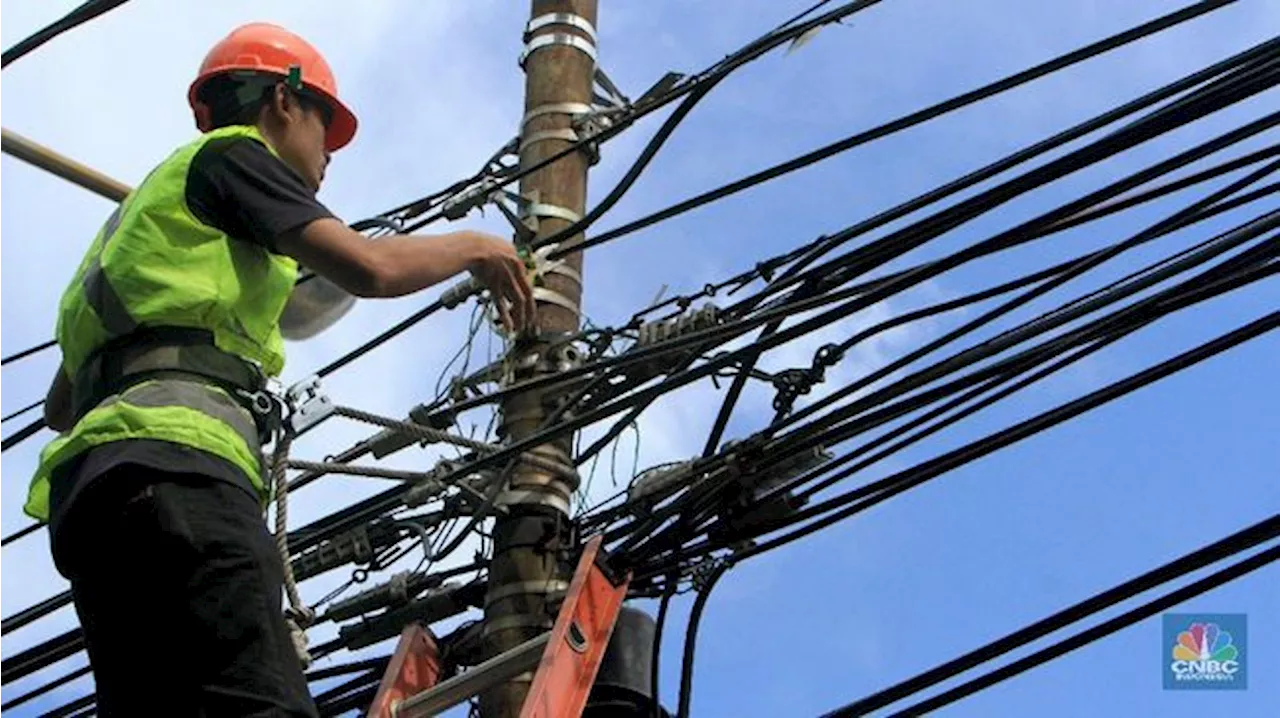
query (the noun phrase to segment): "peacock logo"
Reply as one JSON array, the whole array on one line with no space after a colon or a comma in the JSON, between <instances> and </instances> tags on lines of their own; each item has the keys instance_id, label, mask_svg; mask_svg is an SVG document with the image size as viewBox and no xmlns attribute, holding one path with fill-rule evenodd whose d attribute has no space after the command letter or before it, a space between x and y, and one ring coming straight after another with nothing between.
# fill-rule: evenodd
<instances>
[{"instance_id":1,"label":"peacock logo","mask_svg":"<svg viewBox=\"0 0 1280 718\"><path fill-rule=\"evenodd\" d=\"M1172 646L1166 649L1170 658L1165 676L1166 688L1244 688L1243 646L1229 628L1235 628L1243 639L1244 627L1244 615L1212 616L1231 620L1234 626L1224 626L1222 620L1211 620L1209 616L1196 618L1165 616L1166 641L1173 636Z\"/></svg>"},{"instance_id":2,"label":"peacock logo","mask_svg":"<svg viewBox=\"0 0 1280 718\"><path fill-rule=\"evenodd\" d=\"M1193 623L1188 630L1181 632L1173 649L1173 660L1178 661L1215 661L1220 662L1233 661L1238 655L1238 649L1233 645L1231 633L1223 630L1215 623Z\"/></svg>"}]
</instances>

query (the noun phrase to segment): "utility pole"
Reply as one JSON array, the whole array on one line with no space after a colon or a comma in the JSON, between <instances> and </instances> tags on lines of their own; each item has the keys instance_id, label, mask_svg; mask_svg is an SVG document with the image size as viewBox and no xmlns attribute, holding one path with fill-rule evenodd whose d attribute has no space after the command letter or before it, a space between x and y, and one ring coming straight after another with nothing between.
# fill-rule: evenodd
<instances>
[{"instance_id":1,"label":"utility pole","mask_svg":"<svg viewBox=\"0 0 1280 718\"><path fill-rule=\"evenodd\" d=\"M569 548L570 503L578 481L520 462L497 503L508 510L496 519L483 626L484 646L489 657L513 648L550 629L572 572L572 563L565 564L564 549ZM567 148L579 138L574 122L591 111L596 64L597 0L533 0L521 61L527 76L519 155L521 168L531 166ZM552 350L556 338L578 332L582 284L582 253L572 253L552 272L544 274L537 290L538 309L537 338L513 356L517 380L553 373L575 358L563 348ZM523 178L521 214L540 239L571 225L585 213L587 168L592 163L586 151L576 151ZM564 391L522 393L503 402L501 426L505 436L515 442L536 432ZM533 677L529 671L480 695L483 718L517 718ZM572 437L532 450L564 466L572 467ZM563 240L562 247L582 242L581 234Z\"/></svg>"}]
</instances>

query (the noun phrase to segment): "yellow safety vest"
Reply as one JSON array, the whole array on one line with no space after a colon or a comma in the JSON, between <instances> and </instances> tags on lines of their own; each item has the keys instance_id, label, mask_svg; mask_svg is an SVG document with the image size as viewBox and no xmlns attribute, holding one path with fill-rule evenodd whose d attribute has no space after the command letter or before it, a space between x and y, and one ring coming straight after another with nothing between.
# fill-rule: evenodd
<instances>
[{"instance_id":1,"label":"yellow safety vest","mask_svg":"<svg viewBox=\"0 0 1280 718\"><path fill-rule=\"evenodd\" d=\"M219 456L242 470L265 497L261 449L252 415L224 389L207 382L182 377L181 370L227 359L250 363L266 376L279 375L285 361L279 319L297 278L297 262L251 242L237 240L196 218L186 205L186 181L191 161L209 140L239 136L258 141L275 153L255 127L235 126L211 131L167 157L117 208L95 238L60 302L56 335L63 357L63 368L83 395L86 375L104 346L128 345L130 338L160 329L203 330L212 336L212 346L175 348L139 353L129 359L145 369L177 369L179 373L132 385L117 394L102 398L68 431L45 446L23 510L40 521L49 520L49 480L54 469L90 448L120 440L143 439L175 442Z\"/></svg>"}]
</instances>

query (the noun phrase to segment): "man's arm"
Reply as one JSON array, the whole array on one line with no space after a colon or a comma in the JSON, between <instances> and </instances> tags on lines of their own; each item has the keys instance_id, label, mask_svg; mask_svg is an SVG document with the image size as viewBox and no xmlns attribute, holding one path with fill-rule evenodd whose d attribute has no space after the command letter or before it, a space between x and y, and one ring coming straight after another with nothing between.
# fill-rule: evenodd
<instances>
[{"instance_id":1,"label":"man's arm","mask_svg":"<svg viewBox=\"0 0 1280 718\"><path fill-rule=\"evenodd\" d=\"M524 264L511 244L494 237L467 230L432 236L401 236L370 240L336 219L326 218L310 222L300 230L277 238L277 248L350 293L363 297L398 297L428 288L469 270L490 289L504 323L515 332L533 323L535 305Z\"/></svg>"},{"instance_id":2,"label":"man's arm","mask_svg":"<svg viewBox=\"0 0 1280 718\"><path fill-rule=\"evenodd\" d=\"M60 365L47 394L44 404L44 420L49 427L59 432L67 431L73 424L73 413L71 405L71 383L66 373L65 368Z\"/></svg>"},{"instance_id":3,"label":"man's arm","mask_svg":"<svg viewBox=\"0 0 1280 718\"><path fill-rule=\"evenodd\" d=\"M292 256L302 264L355 296L390 297L414 293L469 270L489 288L503 322L516 332L533 322L534 301L523 263L510 242L476 232L464 231L429 237L395 237L372 240L346 226L316 200L314 192L301 180L300 176L257 141L243 138L222 138L208 142L193 159L187 182L187 204L198 218L240 240L254 242L276 252Z\"/></svg>"}]
</instances>

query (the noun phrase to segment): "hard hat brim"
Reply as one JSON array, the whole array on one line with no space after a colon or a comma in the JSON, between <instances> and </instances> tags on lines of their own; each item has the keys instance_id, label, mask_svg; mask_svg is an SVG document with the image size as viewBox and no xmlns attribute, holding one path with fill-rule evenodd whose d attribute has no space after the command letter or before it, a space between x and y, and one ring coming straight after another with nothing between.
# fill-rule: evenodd
<instances>
[{"instance_id":1,"label":"hard hat brim","mask_svg":"<svg viewBox=\"0 0 1280 718\"><path fill-rule=\"evenodd\" d=\"M350 143L354 137L358 128L358 121L356 115L348 106L325 89L313 84L304 82L304 87L312 94L319 96L332 110L332 120L327 130L325 140L325 149L330 152L335 152ZM201 87L211 78L235 68L218 68L202 75L192 82L188 91L188 101L194 109L200 105L198 98ZM201 117L197 109L197 126L202 131L208 131L207 117Z\"/></svg>"}]
</instances>

